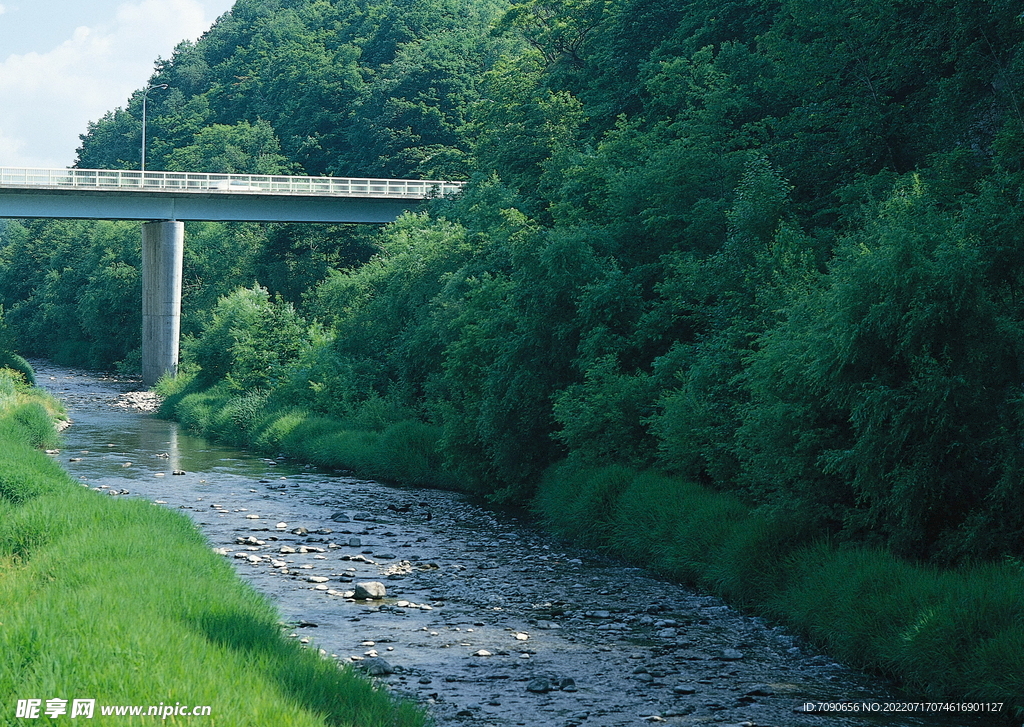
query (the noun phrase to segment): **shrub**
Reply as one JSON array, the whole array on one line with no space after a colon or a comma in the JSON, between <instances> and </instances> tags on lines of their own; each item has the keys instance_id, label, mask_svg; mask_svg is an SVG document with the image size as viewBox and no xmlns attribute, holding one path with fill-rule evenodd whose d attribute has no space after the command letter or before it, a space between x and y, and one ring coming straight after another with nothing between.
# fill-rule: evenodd
<instances>
[{"instance_id":1,"label":"shrub","mask_svg":"<svg viewBox=\"0 0 1024 727\"><path fill-rule=\"evenodd\" d=\"M29 363L23 358L17 354L9 351L0 351L0 368L10 369L23 375L25 382L32 386L36 386L35 374L33 369Z\"/></svg>"}]
</instances>

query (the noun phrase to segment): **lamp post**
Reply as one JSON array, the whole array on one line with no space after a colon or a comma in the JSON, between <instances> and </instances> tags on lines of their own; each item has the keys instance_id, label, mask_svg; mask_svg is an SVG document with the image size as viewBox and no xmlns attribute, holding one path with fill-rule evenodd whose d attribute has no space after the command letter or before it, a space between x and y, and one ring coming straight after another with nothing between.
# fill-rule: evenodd
<instances>
[{"instance_id":1,"label":"lamp post","mask_svg":"<svg viewBox=\"0 0 1024 727\"><path fill-rule=\"evenodd\" d=\"M143 91L142 130L141 161L141 171L145 173L146 151L147 103L148 92L155 89L167 89L169 84L161 84L148 87Z\"/></svg>"}]
</instances>

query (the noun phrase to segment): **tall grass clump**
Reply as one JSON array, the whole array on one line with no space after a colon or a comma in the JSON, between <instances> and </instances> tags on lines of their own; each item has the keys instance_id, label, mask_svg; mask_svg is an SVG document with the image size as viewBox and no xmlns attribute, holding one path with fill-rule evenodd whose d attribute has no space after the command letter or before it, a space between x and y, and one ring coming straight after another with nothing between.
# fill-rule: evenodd
<instances>
[{"instance_id":1,"label":"tall grass clump","mask_svg":"<svg viewBox=\"0 0 1024 727\"><path fill-rule=\"evenodd\" d=\"M29 444L31 430L18 421L34 392L8 386L12 378L0 371L0 614L0 692L8 700L0 705L11 716L17 699L96 698L96 724L126 724L126 717L102 717L100 705L190 704L211 706L213 724L235 727L270 725L285 727L421 727L427 720L414 704L397 700L365 678L282 636L274 606L237 577L228 562L213 552L189 519L177 513L142 500L106 498L76 483L52 460Z\"/></svg>"}]
</instances>

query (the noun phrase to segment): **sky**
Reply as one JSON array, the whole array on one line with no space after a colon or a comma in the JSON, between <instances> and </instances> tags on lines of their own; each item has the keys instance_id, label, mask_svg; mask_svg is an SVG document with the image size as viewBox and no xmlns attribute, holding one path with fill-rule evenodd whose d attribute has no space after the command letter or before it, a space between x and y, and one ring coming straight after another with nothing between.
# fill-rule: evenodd
<instances>
[{"instance_id":1,"label":"sky","mask_svg":"<svg viewBox=\"0 0 1024 727\"><path fill-rule=\"evenodd\" d=\"M175 46L184 39L195 40L233 5L234 0L0 0L0 167L64 168L73 164L80 139L90 121L98 120L108 111L125 106L132 92L146 85L158 57L169 58Z\"/></svg>"}]
</instances>

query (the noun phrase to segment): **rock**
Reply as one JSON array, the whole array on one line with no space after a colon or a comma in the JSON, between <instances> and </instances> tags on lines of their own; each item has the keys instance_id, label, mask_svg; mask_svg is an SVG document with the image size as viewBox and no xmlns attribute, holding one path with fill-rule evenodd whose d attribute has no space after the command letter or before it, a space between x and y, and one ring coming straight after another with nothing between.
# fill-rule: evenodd
<instances>
[{"instance_id":1,"label":"rock","mask_svg":"<svg viewBox=\"0 0 1024 727\"><path fill-rule=\"evenodd\" d=\"M380 657L367 657L361 661L361 666L370 676L381 676L391 674L395 671L390 663Z\"/></svg>"},{"instance_id":2,"label":"rock","mask_svg":"<svg viewBox=\"0 0 1024 727\"><path fill-rule=\"evenodd\" d=\"M186 472L182 470L172 470L172 475L178 476L182 476L186 474Z\"/></svg>"},{"instance_id":3,"label":"rock","mask_svg":"<svg viewBox=\"0 0 1024 727\"><path fill-rule=\"evenodd\" d=\"M306 580L312 583L325 583L329 581L329 577L319 576L309 576Z\"/></svg>"},{"instance_id":4,"label":"rock","mask_svg":"<svg viewBox=\"0 0 1024 727\"><path fill-rule=\"evenodd\" d=\"M525 641L529 639L529 634L522 632L517 632L513 634L514 638L519 641Z\"/></svg>"},{"instance_id":5,"label":"rock","mask_svg":"<svg viewBox=\"0 0 1024 727\"><path fill-rule=\"evenodd\" d=\"M361 600L380 599L386 597L386 588L383 583L370 581L372 582L361 582L354 584L354 598Z\"/></svg>"},{"instance_id":6,"label":"rock","mask_svg":"<svg viewBox=\"0 0 1024 727\"><path fill-rule=\"evenodd\" d=\"M289 546L280 546L279 552L283 554L292 554L296 553L296 548Z\"/></svg>"},{"instance_id":7,"label":"rock","mask_svg":"<svg viewBox=\"0 0 1024 727\"><path fill-rule=\"evenodd\" d=\"M724 661L735 661L740 660L744 658L744 654L736 649L726 649L721 653L720 659Z\"/></svg>"},{"instance_id":8,"label":"rock","mask_svg":"<svg viewBox=\"0 0 1024 727\"><path fill-rule=\"evenodd\" d=\"M381 553L373 553L374 557L381 560L388 560L395 559L398 557L394 554L389 552L383 552Z\"/></svg>"},{"instance_id":9,"label":"rock","mask_svg":"<svg viewBox=\"0 0 1024 727\"><path fill-rule=\"evenodd\" d=\"M533 693L546 693L551 691L551 684L546 678L536 678L527 683L526 689L527 691Z\"/></svg>"},{"instance_id":10,"label":"rock","mask_svg":"<svg viewBox=\"0 0 1024 727\"><path fill-rule=\"evenodd\" d=\"M247 514L249 515L245 515L246 519L260 519L260 516L257 514Z\"/></svg>"},{"instance_id":11,"label":"rock","mask_svg":"<svg viewBox=\"0 0 1024 727\"><path fill-rule=\"evenodd\" d=\"M577 692L577 687L574 679L570 677L563 677L558 682L558 686L561 691L570 692Z\"/></svg>"},{"instance_id":12,"label":"rock","mask_svg":"<svg viewBox=\"0 0 1024 727\"><path fill-rule=\"evenodd\" d=\"M361 547L362 543L361 538L353 536L348 539L348 546L353 547Z\"/></svg>"},{"instance_id":13,"label":"rock","mask_svg":"<svg viewBox=\"0 0 1024 727\"><path fill-rule=\"evenodd\" d=\"M363 521L370 521L374 520L374 516L372 513L363 511L364 512L357 512L352 515L352 520Z\"/></svg>"},{"instance_id":14,"label":"rock","mask_svg":"<svg viewBox=\"0 0 1024 727\"><path fill-rule=\"evenodd\" d=\"M673 689L673 693L680 695L688 695L695 694L697 690L693 687L688 685L676 685Z\"/></svg>"},{"instance_id":15,"label":"rock","mask_svg":"<svg viewBox=\"0 0 1024 727\"><path fill-rule=\"evenodd\" d=\"M670 627L668 628L664 628L658 631L657 634L658 637L668 639L675 638L677 634L677 629Z\"/></svg>"},{"instance_id":16,"label":"rock","mask_svg":"<svg viewBox=\"0 0 1024 727\"><path fill-rule=\"evenodd\" d=\"M490 651L482 649L473 653L473 656L482 657L489 657L493 655Z\"/></svg>"},{"instance_id":17,"label":"rock","mask_svg":"<svg viewBox=\"0 0 1024 727\"><path fill-rule=\"evenodd\" d=\"M291 531L292 534L299 535L307 535L309 531L303 527L297 527Z\"/></svg>"},{"instance_id":18,"label":"rock","mask_svg":"<svg viewBox=\"0 0 1024 727\"><path fill-rule=\"evenodd\" d=\"M350 522L351 518L347 514L343 512L336 512L330 516L330 520L337 522Z\"/></svg>"}]
</instances>

